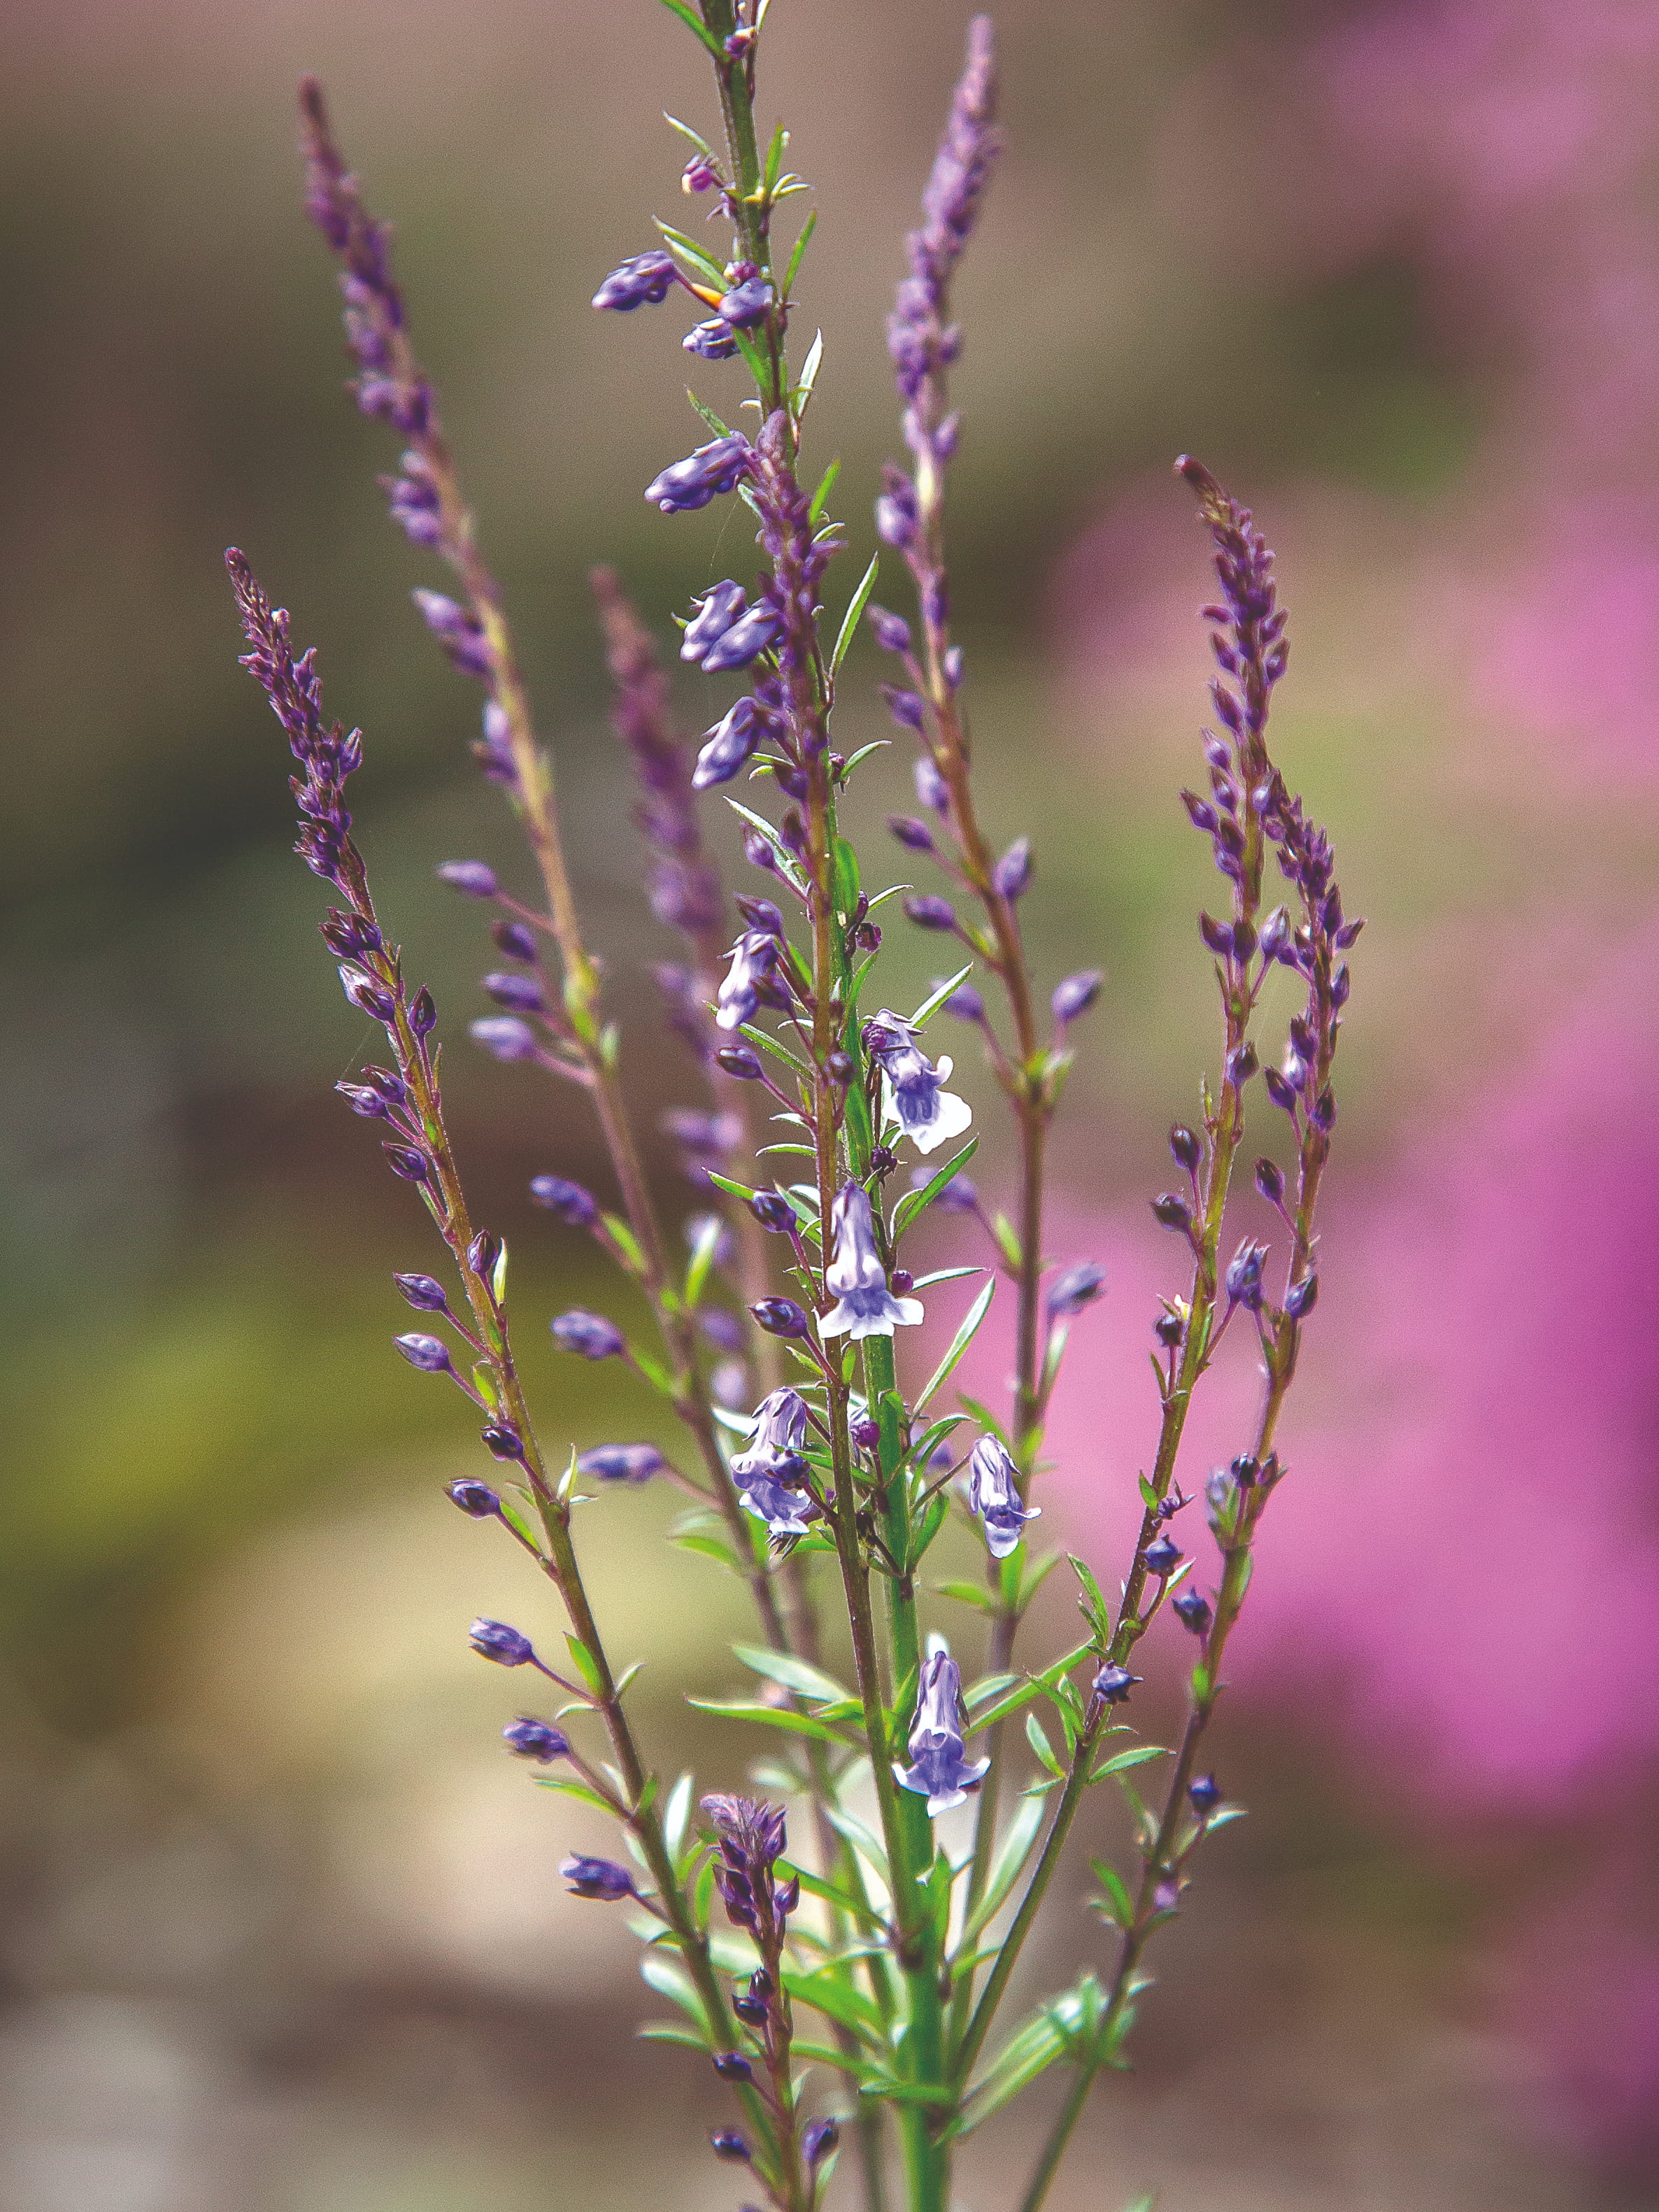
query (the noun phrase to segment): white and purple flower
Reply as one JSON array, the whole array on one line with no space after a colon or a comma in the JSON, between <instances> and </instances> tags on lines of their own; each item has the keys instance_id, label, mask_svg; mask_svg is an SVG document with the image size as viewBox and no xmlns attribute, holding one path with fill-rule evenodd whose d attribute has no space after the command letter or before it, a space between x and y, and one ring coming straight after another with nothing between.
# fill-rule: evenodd
<instances>
[{"instance_id":1,"label":"white and purple flower","mask_svg":"<svg viewBox=\"0 0 1659 2212\"><path fill-rule=\"evenodd\" d=\"M993 1436L982 1435L974 1446L969 1459L969 1501L971 1510L983 1521L988 1549L994 1559L1006 1558L1022 1540L1024 1523L1040 1516L1041 1509L1024 1506L1021 1502L1013 1462L1001 1443Z\"/></svg>"},{"instance_id":2,"label":"white and purple flower","mask_svg":"<svg viewBox=\"0 0 1659 2212\"><path fill-rule=\"evenodd\" d=\"M959 1671L942 1638L933 1638L921 1674L917 1704L908 1744L911 1764L908 1770L895 1762L894 1771L902 1787L927 1796L930 1819L963 1802L969 1793L977 1789L990 1764L988 1758L972 1762L966 1760Z\"/></svg>"},{"instance_id":3,"label":"white and purple flower","mask_svg":"<svg viewBox=\"0 0 1659 2212\"><path fill-rule=\"evenodd\" d=\"M868 1195L860 1185L848 1182L838 1191L832 1207L833 1250L824 1274L825 1286L838 1301L818 1322L820 1334L825 1337L847 1333L854 1340L875 1335L892 1335L896 1326L918 1325L925 1316L920 1299L892 1296L876 1241L872 1211Z\"/></svg>"},{"instance_id":4,"label":"white and purple flower","mask_svg":"<svg viewBox=\"0 0 1659 2212\"><path fill-rule=\"evenodd\" d=\"M966 1101L942 1088L953 1066L948 1055L933 1063L916 1044L917 1031L910 1023L884 1008L865 1029L866 1047L883 1068L884 1116L899 1122L902 1134L909 1137L921 1153L928 1153L968 1129L972 1111Z\"/></svg>"},{"instance_id":5,"label":"white and purple flower","mask_svg":"<svg viewBox=\"0 0 1659 2212\"><path fill-rule=\"evenodd\" d=\"M801 1486L808 1468L802 1450L808 1413L804 1400L793 1390L784 1387L769 1393L755 1410L748 1448L731 1461L731 1471L745 1509L764 1522L774 1536L805 1534L820 1509Z\"/></svg>"}]
</instances>

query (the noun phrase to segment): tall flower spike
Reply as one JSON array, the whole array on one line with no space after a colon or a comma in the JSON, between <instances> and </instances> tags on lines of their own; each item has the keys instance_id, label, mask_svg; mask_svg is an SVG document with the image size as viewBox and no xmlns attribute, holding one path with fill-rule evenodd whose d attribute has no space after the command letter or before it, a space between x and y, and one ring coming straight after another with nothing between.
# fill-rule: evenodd
<instances>
[{"instance_id":1,"label":"tall flower spike","mask_svg":"<svg viewBox=\"0 0 1659 2212\"><path fill-rule=\"evenodd\" d=\"M994 1437L981 1435L970 1454L969 1498L971 1510L983 1521L988 1549L994 1559L1006 1558L1022 1540L1024 1524L1041 1516L1041 1509L1021 1504L1013 1462L1001 1443Z\"/></svg>"},{"instance_id":2,"label":"tall flower spike","mask_svg":"<svg viewBox=\"0 0 1659 2212\"><path fill-rule=\"evenodd\" d=\"M926 1155L966 1130L972 1119L971 1108L959 1097L945 1091L943 1086L951 1072L953 1061L948 1055L933 1063L916 1044L916 1030L907 1021L884 1008L865 1029L866 1047L882 1066L884 1118L898 1121L902 1132Z\"/></svg>"},{"instance_id":3,"label":"tall flower spike","mask_svg":"<svg viewBox=\"0 0 1659 2212\"><path fill-rule=\"evenodd\" d=\"M861 1185L849 1182L838 1191L832 1207L833 1251L824 1273L825 1287L838 1301L819 1321L820 1334L825 1337L847 1333L855 1340L876 1335L891 1335L896 1327L917 1325L925 1318L921 1300L892 1295L877 1243L871 1201Z\"/></svg>"},{"instance_id":4,"label":"tall flower spike","mask_svg":"<svg viewBox=\"0 0 1659 2212\"><path fill-rule=\"evenodd\" d=\"M963 1802L968 1794L977 1788L990 1764L988 1758L973 1763L965 1759L959 1671L942 1638L933 1638L921 1674L916 1707L908 1745L911 1763L908 1769L895 1764L894 1771L902 1788L927 1796L930 1819Z\"/></svg>"},{"instance_id":5,"label":"tall flower spike","mask_svg":"<svg viewBox=\"0 0 1659 2212\"><path fill-rule=\"evenodd\" d=\"M899 285L888 328L889 348L902 396L908 402L915 398L926 378L953 362L960 348L958 332L945 325L951 278L977 220L982 195L1000 148L994 119L998 85L994 27L988 16L978 16L969 26L966 65L954 93L947 123L923 197L924 227L906 240L911 274Z\"/></svg>"}]
</instances>

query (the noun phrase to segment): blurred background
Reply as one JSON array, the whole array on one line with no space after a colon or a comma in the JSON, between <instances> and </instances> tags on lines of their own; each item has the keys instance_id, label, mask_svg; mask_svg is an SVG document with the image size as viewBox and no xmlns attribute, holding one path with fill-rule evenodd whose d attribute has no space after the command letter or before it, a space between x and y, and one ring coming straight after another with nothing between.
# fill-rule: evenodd
<instances>
[{"instance_id":1,"label":"blurred background","mask_svg":"<svg viewBox=\"0 0 1659 2212\"><path fill-rule=\"evenodd\" d=\"M1158 1959L1133 2076L1110 2082L1053 2203L1109 2212L1143 2189L1164 2212L1633 2212L1659 2203L1659 11L1651 0L1005 0L1006 156L961 285L959 615L986 811L997 841L1034 838L1026 915L1044 988L1103 966L1058 1140L1057 1258L1098 1258L1109 1297L1079 1323L1043 1529L1117 1572L1153 1427L1145 1355L1158 1291L1176 1282L1145 1203L1212 1049L1207 965L1192 924L1208 860L1174 793L1195 777L1205 549L1173 455L1190 449L1256 506L1279 557L1295 644L1275 722L1285 769L1333 829L1350 909L1370 926L1356 952L1323 1291L1287 1428L1294 1476L1274 1502L1218 1759L1252 1813L1216 1842ZM388 1275L434 1263L422 1218L330 1091L368 1042L314 937L319 889L291 857L286 750L238 669L221 548L234 539L316 643L332 705L369 738L357 816L375 874L453 1036L492 961L478 910L442 891L437 860L482 856L522 882L506 817L465 757L477 694L431 648L410 609L430 565L385 521L393 443L349 404L327 258L298 206L291 88L305 68L328 85L373 205L397 218L401 274L520 629L593 936L629 1025L628 1066L649 1129L664 1104L699 1102L643 976L673 946L646 915L584 571L620 568L660 635L690 591L744 570L741 514L663 521L638 496L697 435L672 309L621 321L586 305L613 264L674 216L680 157L664 106L708 128L713 96L690 39L650 0L64 0L4 9L0 70L0 698L11 765L4 894L5 1479L0 1490L0 2202L15 2212L635 2212L738 2195L702 2146L720 2099L685 2053L629 2040L652 2001L617 1920L562 1893L557 1859L599 1832L498 1748L517 1683L479 1664L464 1630L477 1612L549 1628L543 1594L444 1498L471 1426L448 1392L410 1374ZM897 445L881 325L959 52L963 11L945 0L775 0L761 105L821 189L800 318L827 333L811 429L859 549L883 457ZM478 1212L514 1240L517 1304L545 1423L562 1449L655 1430L631 1386L552 1353L545 1316L611 1301L580 1241L534 1212L539 1170L603 1175L580 1104L461 1042L448 1083ZM672 1501L630 1489L592 1510L584 1538L655 1755L725 1787L754 1747L709 1733L681 1702L721 1688L733 1589L659 1538ZM969 2212L1012 2201L1046 2093L976 2139L958 2188ZM1224 1365L1187 1476L1236 1448L1249 1363ZM1103 1948L1079 1886L1029 1994ZM885 733L862 644L843 686L844 741ZM899 749L865 773L865 823L910 799ZM890 933L896 1004L935 972L927 945ZM671 1215L698 1204L653 1134ZM958 1224L927 1231L941 1259L978 1258ZM988 1127L975 1177L1009 1186Z\"/></svg>"}]
</instances>

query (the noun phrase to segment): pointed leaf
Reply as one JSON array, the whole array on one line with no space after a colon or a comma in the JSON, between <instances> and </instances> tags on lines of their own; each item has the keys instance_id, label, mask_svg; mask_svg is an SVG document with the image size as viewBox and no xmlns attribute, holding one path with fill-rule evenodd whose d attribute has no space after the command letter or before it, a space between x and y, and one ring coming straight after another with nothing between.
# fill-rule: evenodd
<instances>
[{"instance_id":1,"label":"pointed leaf","mask_svg":"<svg viewBox=\"0 0 1659 2212\"><path fill-rule=\"evenodd\" d=\"M924 1410L965 1354L988 1310L996 1290L996 1278L988 1278L941 1361L916 1401L914 1410L919 1413Z\"/></svg>"}]
</instances>

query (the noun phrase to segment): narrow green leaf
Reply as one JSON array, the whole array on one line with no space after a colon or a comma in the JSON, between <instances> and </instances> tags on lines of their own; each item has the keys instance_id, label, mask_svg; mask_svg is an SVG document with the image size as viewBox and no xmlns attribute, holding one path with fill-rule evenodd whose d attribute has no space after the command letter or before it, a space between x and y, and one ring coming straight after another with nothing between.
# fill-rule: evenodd
<instances>
[{"instance_id":1,"label":"narrow green leaf","mask_svg":"<svg viewBox=\"0 0 1659 2212\"><path fill-rule=\"evenodd\" d=\"M738 1718L831 1743L844 1744L846 1740L841 1731L810 1716L790 1708L770 1706L750 1701L708 1699L689 1696L686 1702L695 1708L727 1717Z\"/></svg>"},{"instance_id":2,"label":"narrow green leaf","mask_svg":"<svg viewBox=\"0 0 1659 2212\"><path fill-rule=\"evenodd\" d=\"M570 1778L538 1774L531 1778L538 1787L552 1790L596 1808L611 1817L615 1816L616 1808L586 1784Z\"/></svg>"},{"instance_id":3,"label":"narrow green leaf","mask_svg":"<svg viewBox=\"0 0 1659 2212\"><path fill-rule=\"evenodd\" d=\"M811 1071L779 1040L751 1024L744 1024L739 1034L787 1066L805 1079L811 1081Z\"/></svg>"},{"instance_id":4,"label":"narrow green leaf","mask_svg":"<svg viewBox=\"0 0 1659 2212\"><path fill-rule=\"evenodd\" d=\"M895 1243L913 1220L933 1201L974 1155L980 1141L975 1135L949 1161L936 1171L921 1189L909 1192L902 1197L893 1214L891 1233Z\"/></svg>"},{"instance_id":5,"label":"narrow green leaf","mask_svg":"<svg viewBox=\"0 0 1659 2212\"><path fill-rule=\"evenodd\" d=\"M726 283L722 265L698 241L659 219L653 219L664 241L702 277L708 289L725 290Z\"/></svg>"},{"instance_id":6,"label":"narrow green leaf","mask_svg":"<svg viewBox=\"0 0 1659 2212\"><path fill-rule=\"evenodd\" d=\"M722 68L726 67L726 58L721 44L707 27L688 0L662 0L662 3L693 32Z\"/></svg>"},{"instance_id":7,"label":"narrow green leaf","mask_svg":"<svg viewBox=\"0 0 1659 2212\"><path fill-rule=\"evenodd\" d=\"M696 150L712 161L715 158L713 149L701 134L667 111L664 111L664 118L671 127L690 143Z\"/></svg>"},{"instance_id":8,"label":"narrow green leaf","mask_svg":"<svg viewBox=\"0 0 1659 2212\"><path fill-rule=\"evenodd\" d=\"M831 655L830 672L832 676L839 667L848 648L878 577L879 567L879 555L873 555L847 610Z\"/></svg>"},{"instance_id":9,"label":"narrow green leaf","mask_svg":"<svg viewBox=\"0 0 1659 2212\"><path fill-rule=\"evenodd\" d=\"M781 123L776 127L768 149L762 180L762 191L769 197L775 186L781 170L782 158L788 142L788 134Z\"/></svg>"},{"instance_id":10,"label":"narrow green leaf","mask_svg":"<svg viewBox=\"0 0 1659 2212\"><path fill-rule=\"evenodd\" d=\"M961 983L972 974L975 963L970 961L949 979L939 985L909 1018L911 1027L923 1027Z\"/></svg>"},{"instance_id":11,"label":"narrow green leaf","mask_svg":"<svg viewBox=\"0 0 1659 2212\"><path fill-rule=\"evenodd\" d=\"M915 1403L915 1412L922 1412L949 1377L965 1354L988 1312L996 1290L996 1278L988 1279L958 1330L945 1356Z\"/></svg>"},{"instance_id":12,"label":"narrow green leaf","mask_svg":"<svg viewBox=\"0 0 1659 2212\"><path fill-rule=\"evenodd\" d=\"M803 417L815 390L817 379L822 364L823 350L823 334L819 330L804 362L800 376L791 392L792 409L797 422Z\"/></svg>"},{"instance_id":13,"label":"narrow green leaf","mask_svg":"<svg viewBox=\"0 0 1659 2212\"><path fill-rule=\"evenodd\" d=\"M717 1213L706 1216L700 1227L688 1267L684 1295L686 1307L693 1311L698 1306L722 1239L727 1232L726 1222Z\"/></svg>"},{"instance_id":14,"label":"narrow green leaf","mask_svg":"<svg viewBox=\"0 0 1659 2212\"><path fill-rule=\"evenodd\" d=\"M786 1970L781 1978L792 1999L805 2004L862 2035L874 2048L885 2049L886 2039L883 2020L872 2001L854 1989L847 1975L839 1969L821 1969L807 1974Z\"/></svg>"},{"instance_id":15,"label":"narrow green leaf","mask_svg":"<svg viewBox=\"0 0 1659 2212\"><path fill-rule=\"evenodd\" d=\"M860 872L854 848L846 838L836 836L830 848L832 901L838 915L849 923L856 908L861 889Z\"/></svg>"},{"instance_id":16,"label":"narrow green leaf","mask_svg":"<svg viewBox=\"0 0 1659 2212\"><path fill-rule=\"evenodd\" d=\"M809 509L809 519L815 525L824 511L828 500L843 465L839 456L831 460L823 475L814 493Z\"/></svg>"},{"instance_id":17,"label":"narrow green leaf","mask_svg":"<svg viewBox=\"0 0 1659 2212\"><path fill-rule=\"evenodd\" d=\"M586 1687L597 1697L603 1693L603 1679L593 1656L583 1640L571 1632L566 1632L565 1640L579 1672Z\"/></svg>"},{"instance_id":18,"label":"narrow green leaf","mask_svg":"<svg viewBox=\"0 0 1659 2212\"><path fill-rule=\"evenodd\" d=\"M1014 1887L1043 1825L1046 1808L1041 1797L1023 1797L996 1851L984 1892L963 1930L962 1946L968 1946L988 1926Z\"/></svg>"},{"instance_id":19,"label":"narrow green leaf","mask_svg":"<svg viewBox=\"0 0 1659 2212\"><path fill-rule=\"evenodd\" d=\"M745 1201L754 1194L751 1187L713 1170L708 1170L708 1180L720 1188Z\"/></svg>"},{"instance_id":20,"label":"narrow green leaf","mask_svg":"<svg viewBox=\"0 0 1659 2212\"><path fill-rule=\"evenodd\" d=\"M977 1584L959 1581L953 1581L936 1585L939 1594L968 1604L985 1612L994 1612L996 1608L996 1601L988 1590Z\"/></svg>"},{"instance_id":21,"label":"narrow green leaf","mask_svg":"<svg viewBox=\"0 0 1659 2212\"><path fill-rule=\"evenodd\" d=\"M653 2022L639 2027L635 2032L636 2039L676 2044L700 2051L705 2051L710 2049L707 2038L692 2030L672 2023Z\"/></svg>"},{"instance_id":22,"label":"narrow green leaf","mask_svg":"<svg viewBox=\"0 0 1659 2212\"><path fill-rule=\"evenodd\" d=\"M665 1803L662 1817L662 1836L672 1857L678 1857L684 1842L690 1814L694 1781L693 1775L688 1771L678 1778Z\"/></svg>"},{"instance_id":23,"label":"narrow green leaf","mask_svg":"<svg viewBox=\"0 0 1659 2212\"><path fill-rule=\"evenodd\" d=\"M728 1545L718 1538L697 1533L688 1533L673 1536L670 1540L677 1548L714 1559L724 1565L737 1570L738 1565L736 1556Z\"/></svg>"},{"instance_id":24,"label":"narrow green leaf","mask_svg":"<svg viewBox=\"0 0 1659 2212\"><path fill-rule=\"evenodd\" d=\"M752 1670L801 1695L825 1704L842 1704L852 1698L852 1692L823 1670L792 1655L775 1652L762 1647L738 1644L732 1646L734 1656Z\"/></svg>"},{"instance_id":25,"label":"narrow green leaf","mask_svg":"<svg viewBox=\"0 0 1659 2212\"><path fill-rule=\"evenodd\" d=\"M651 1947L641 1954L639 1968L641 1976L647 1984L682 2008L706 2035L709 2030L702 2002L684 1965L659 1947Z\"/></svg>"},{"instance_id":26,"label":"narrow green leaf","mask_svg":"<svg viewBox=\"0 0 1659 2212\"><path fill-rule=\"evenodd\" d=\"M841 775L841 781L844 785L856 769L866 758L878 750L890 748L892 741L883 738L872 741L857 749L848 759Z\"/></svg>"},{"instance_id":27,"label":"narrow green leaf","mask_svg":"<svg viewBox=\"0 0 1659 2212\"><path fill-rule=\"evenodd\" d=\"M1041 1722L1034 1712L1028 1711L1025 1717L1024 1728L1030 1747L1042 1767L1057 1779L1065 1779L1066 1769L1054 1753Z\"/></svg>"},{"instance_id":28,"label":"narrow green leaf","mask_svg":"<svg viewBox=\"0 0 1659 2212\"><path fill-rule=\"evenodd\" d=\"M1144 1743L1120 1752L1097 1765L1087 1778L1091 1783L1128 1771L1152 1759L1169 1755L1164 1747Z\"/></svg>"},{"instance_id":29,"label":"narrow green leaf","mask_svg":"<svg viewBox=\"0 0 1659 2212\"><path fill-rule=\"evenodd\" d=\"M817 211L814 210L809 213L793 248L783 282L782 296L786 301L789 299L817 220Z\"/></svg>"},{"instance_id":30,"label":"narrow green leaf","mask_svg":"<svg viewBox=\"0 0 1659 2212\"><path fill-rule=\"evenodd\" d=\"M1011 1269L1017 1273L1021 1269L1023 1258L1020 1240L1012 1224L1004 1213L999 1212L993 1218L993 1232L1002 1256Z\"/></svg>"}]
</instances>

